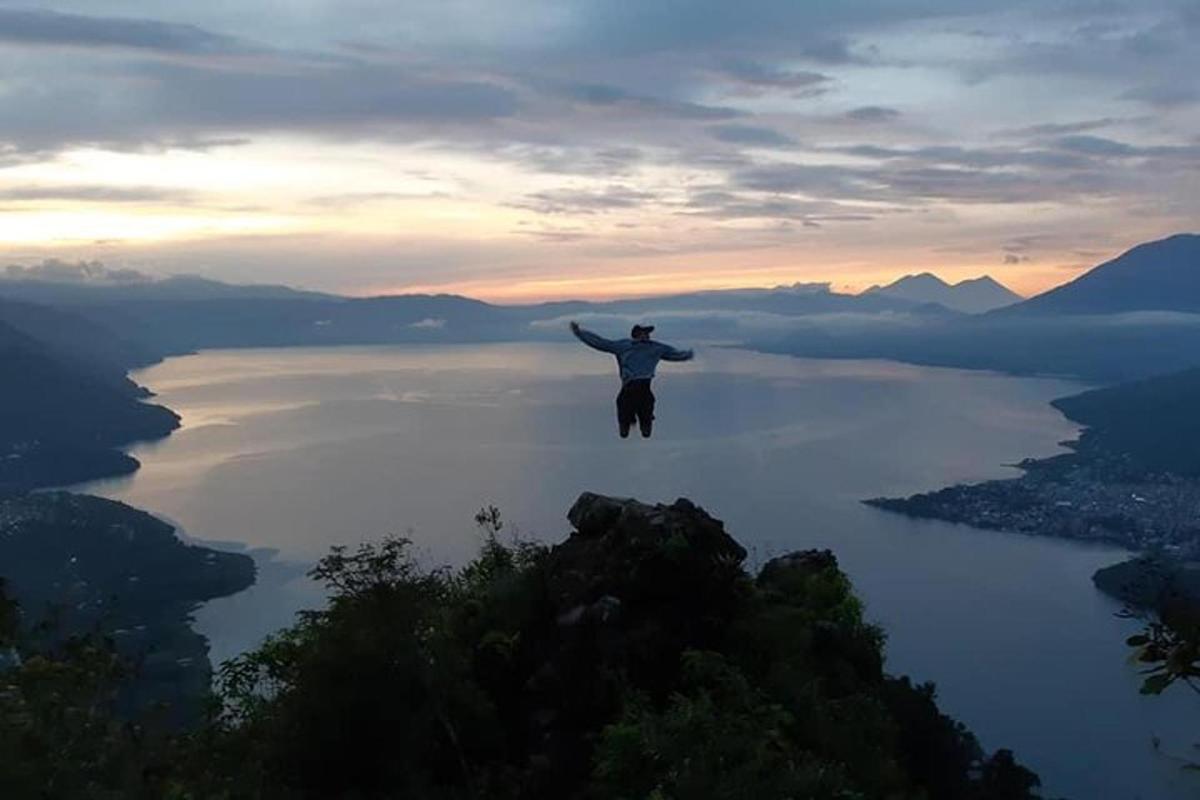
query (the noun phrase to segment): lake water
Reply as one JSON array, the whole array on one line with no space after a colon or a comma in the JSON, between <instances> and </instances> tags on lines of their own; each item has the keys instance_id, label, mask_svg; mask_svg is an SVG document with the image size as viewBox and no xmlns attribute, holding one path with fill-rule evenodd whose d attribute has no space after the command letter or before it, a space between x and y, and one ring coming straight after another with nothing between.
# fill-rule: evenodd
<instances>
[{"instance_id":1,"label":"lake water","mask_svg":"<svg viewBox=\"0 0 1200 800\"><path fill-rule=\"evenodd\" d=\"M1014 474L1005 464L1052 453L1076 432L1046 401L1079 390L1077 384L873 362L811 361L706 347L690 365L664 365L656 385L660 411L655 439L619 441L614 422L615 367L611 359L573 345L506 345L216 351L170 360L133 376L183 416L183 428L164 441L132 450L144 465L133 477L84 487L159 514L196 538L251 549L261 566L256 587L199 609L196 620L218 660L238 653L322 598L302 573L331 546L406 533L429 563L462 563L479 544L471 516L482 505L494 504L526 534L554 542L569 532L564 513L584 489L660 502L686 495L723 520L758 563L795 548L826 547L834 550L875 620L888 632L888 670L937 682L942 708L971 726L988 748L1009 747L1044 778L1048 798L1193 798L1200 787L1169 754L1186 754L1197 737L1200 701L1183 692L1143 699L1123 640L1134 624L1114 617L1117 606L1092 588L1091 572L1122 557L1119 550L905 519L860 505L862 497L895 495Z\"/></svg>"}]
</instances>

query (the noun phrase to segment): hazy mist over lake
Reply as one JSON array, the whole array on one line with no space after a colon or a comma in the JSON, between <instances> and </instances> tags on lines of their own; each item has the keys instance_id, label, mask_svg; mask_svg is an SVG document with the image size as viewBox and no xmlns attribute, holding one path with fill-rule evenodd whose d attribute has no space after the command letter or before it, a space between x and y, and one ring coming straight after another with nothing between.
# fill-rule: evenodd
<instances>
[{"instance_id":1,"label":"hazy mist over lake","mask_svg":"<svg viewBox=\"0 0 1200 800\"><path fill-rule=\"evenodd\" d=\"M1192 797L1177 764L1153 752L1151 736L1161 736L1166 750L1184 754L1191 740L1189 696L1165 702L1141 698L1123 639L1132 626L1112 616L1118 607L1092 588L1091 572L1121 558L1117 550L905 519L860 505L859 500L1014 474L1005 464L1052 453L1076 432L1046 401L1080 390L1079 384L860 361L813 361L704 347L693 364L664 364L657 382L658 424L654 440L617 440L612 401L618 387L612 359L569 345L507 345L215 351L171 360L133 375L183 416L183 428L166 440L132 450L144 465L133 478L86 487L166 517L198 539L238 542L260 552L260 582L246 593L209 604L196 615L218 661L251 645L320 595L301 573L333 544L349 544L394 533L409 535L430 563L462 563L478 546L472 513L489 502L530 536L555 541L567 533L566 509L584 489L662 503L686 495L722 519L758 562L793 549L831 547L877 621L888 631L888 670L937 682L943 710L967 723L989 748L1008 747L1042 776L1049 797Z\"/></svg>"}]
</instances>

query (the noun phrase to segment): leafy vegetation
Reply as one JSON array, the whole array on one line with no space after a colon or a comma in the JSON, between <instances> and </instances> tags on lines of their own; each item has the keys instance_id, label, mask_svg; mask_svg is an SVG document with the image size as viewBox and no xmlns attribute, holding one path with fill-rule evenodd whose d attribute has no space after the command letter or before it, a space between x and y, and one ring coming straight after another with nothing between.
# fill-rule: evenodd
<instances>
[{"instance_id":1,"label":"leafy vegetation","mask_svg":"<svg viewBox=\"0 0 1200 800\"><path fill-rule=\"evenodd\" d=\"M1141 694L1160 696L1172 686L1183 686L1200 695L1200 604L1197 592L1197 572L1194 564L1181 565L1152 555L1131 560L1100 571L1096 576L1097 585L1126 602L1125 608L1117 615L1143 621L1143 630L1127 639L1143 677ZM1200 771L1200 765L1190 753L1180 758L1184 770ZM1153 745L1157 751L1163 744L1156 739Z\"/></svg>"},{"instance_id":2,"label":"leafy vegetation","mask_svg":"<svg viewBox=\"0 0 1200 800\"><path fill-rule=\"evenodd\" d=\"M1141 665L1144 678L1141 690L1143 694L1160 695L1172 685L1183 684L1200 695L1200 604L1197 600L1197 575L1191 565L1184 566L1150 556L1122 563L1097 574L1098 586L1102 577L1114 586L1109 591L1126 602L1120 616L1141 620L1144 624L1141 632L1128 638L1127 644L1134 649L1134 659Z\"/></svg>"},{"instance_id":3,"label":"leafy vegetation","mask_svg":"<svg viewBox=\"0 0 1200 800\"><path fill-rule=\"evenodd\" d=\"M655 507L585 495L571 512L578 532L553 549L507 536L494 508L480 513L484 542L478 559L460 570L422 568L404 538L333 551L312 571L331 591L327 607L303 613L295 625L220 670L212 712L202 725L177 734L116 720L107 693L121 678L104 648L91 641L38 654L22 644L22 663L0 672L0 795L19 797L334 798L644 798L682 800L705 798L886 798L996 800L1036 797L1037 778L1002 751L987 758L970 732L937 711L932 688L884 675L881 631L865 623L848 581L829 552L803 552L772 561L754 578L741 566L745 553L710 516L686 501ZM65 757L71 775L59 776Z\"/></svg>"},{"instance_id":4,"label":"leafy vegetation","mask_svg":"<svg viewBox=\"0 0 1200 800\"><path fill-rule=\"evenodd\" d=\"M59 638L43 627L30 631L22 628L20 608L7 594L4 582L0 579L0 798L83 798L87 800L161 797L153 765L169 763L165 751L176 744L171 737L125 719L119 712L119 696L131 675L130 665L118 655L110 639L92 634Z\"/></svg>"}]
</instances>

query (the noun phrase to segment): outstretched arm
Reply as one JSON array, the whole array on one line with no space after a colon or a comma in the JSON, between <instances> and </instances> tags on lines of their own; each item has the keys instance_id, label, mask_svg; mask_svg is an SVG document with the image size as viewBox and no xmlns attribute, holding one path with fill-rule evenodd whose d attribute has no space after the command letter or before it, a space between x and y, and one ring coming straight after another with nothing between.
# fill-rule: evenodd
<instances>
[{"instance_id":1,"label":"outstretched arm","mask_svg":"<svg viewBox=\"0 0 1200 800\"><path fill-rule=\"evenodd\" d=\"M620 348L618 343L600 336L584 329L576 322L573 321L570 324L570 330L578 339L587 345L602 352L617 353Z\"/></svg>"},{"instance_id":2,"label":"outstretched arm","mask_svg":"<svg viewBox=\"0 0 1200 800\"><path fill-rule=\"evenodd\" d=\"M663 360L681 362L690 360L694 357L694 353L692 349L681 350L662 343L662 349L661 357Z\"/></svg>"}]
</instances>

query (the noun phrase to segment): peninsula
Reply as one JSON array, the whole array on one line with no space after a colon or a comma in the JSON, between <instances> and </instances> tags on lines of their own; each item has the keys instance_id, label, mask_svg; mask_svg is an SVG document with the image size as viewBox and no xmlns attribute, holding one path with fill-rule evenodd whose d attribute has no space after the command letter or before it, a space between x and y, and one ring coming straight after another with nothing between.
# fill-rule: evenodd
<instances>
[{"instance_id":1,"label":"peninsula","mask_svg":"<svg viewBox=\"0 0 1200 800\"><path fill-rule=\"evenodd\" d=\"M1200 424L1195 413L1200 397L1200 370L1189 371L1087 392L1052 403L1069 419L1085 427L1078 440L1067 444L1071 452L1044 459L1022 461L1020 477L952 487L904 498L876 498L864 501L869 505L919 518L944 520L982 528L1046 536L1113 543L1141 553L1154 553L1156 563L1182 564L1200 559ZM1111 577L1097 582L1103 590L1129 601Z\"/></svg>"},{"instance_id":2,"label":"peninsula","mask_svg":"<svg viewBox=\"0 0 1200 800\"><path fill-rule=\"evenodd\" d=\"M191 613L199 603L238 592L254 583L255 565L249 556L188 544L180 540L171 526L151 515L115 501L62 491L0 495L0 574L4 579L6 592L19 604L21 628L53 641L84 634L96 634L111 639L118 654L134 667L135 677L124 689L123 705L134 710L163 705L175 719L186 719L199 710L196 705L208 690L211 670L206 639L191 628Z\"/></svg>"}]
</instances>

